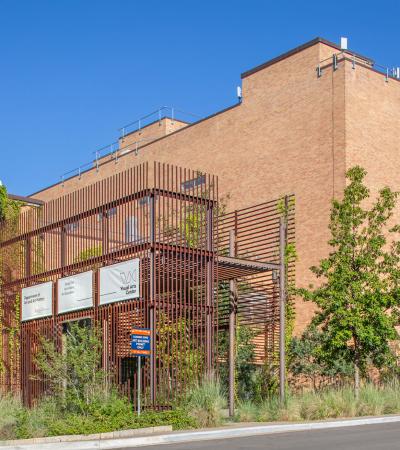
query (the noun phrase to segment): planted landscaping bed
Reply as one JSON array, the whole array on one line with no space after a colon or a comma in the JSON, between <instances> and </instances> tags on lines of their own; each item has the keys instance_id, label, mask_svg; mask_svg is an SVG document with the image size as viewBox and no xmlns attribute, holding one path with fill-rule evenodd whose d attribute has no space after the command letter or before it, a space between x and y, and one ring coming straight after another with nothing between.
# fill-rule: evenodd
<instances>
[{"instance_id":1,"label":"planted landscaping bed","mask_svg":"<svg viewBox=\"0 0 400 450\"><path fill-rule=\"evenodd\" d=\"M361 387L357 399L353 387L346 387L338 389L330 388L319 391L312 391L299 394L289 394L285 402L280 402L278 398L272 397L260 402L243 402L239 404L235 420L241 422L300 421L319 420L337 418L350 418L366 416L376 416L400 413L400 388L397 383L380 387L369 383Z\"/></svg>"}]
</instances>

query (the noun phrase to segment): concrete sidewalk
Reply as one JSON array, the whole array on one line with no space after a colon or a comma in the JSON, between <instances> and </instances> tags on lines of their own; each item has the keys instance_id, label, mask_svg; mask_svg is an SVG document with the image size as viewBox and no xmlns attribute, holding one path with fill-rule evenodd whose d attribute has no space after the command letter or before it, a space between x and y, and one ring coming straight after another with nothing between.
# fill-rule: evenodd
<instances>
[{"instance_id":1,"label":"concrete sidewalk","mask_svg":"<svg viewBox=\"0 0 400 450\"><path fill-rule=\"evenodd\" d=\"M249 424L234 425L221 428L194 431L171 432L162 434L140 435L133 437L115 437L111 439L102 438L85 440L76 440L77 436L57 437L51 442L43 442L48 438L43 438L41 442L30 440L13 441L6 445L0 444L0 450L50 450L54 449L67 450L116 449L124 448L157 445L232 438L311 430L317 430L366 425L400 422L400 416L384 416L380 417L369 417L353 419L311 422L249 425ZM156 426L152 433L157 433ZM135 431L140 433L140 429Z\"/></svg>"}]
</instances>

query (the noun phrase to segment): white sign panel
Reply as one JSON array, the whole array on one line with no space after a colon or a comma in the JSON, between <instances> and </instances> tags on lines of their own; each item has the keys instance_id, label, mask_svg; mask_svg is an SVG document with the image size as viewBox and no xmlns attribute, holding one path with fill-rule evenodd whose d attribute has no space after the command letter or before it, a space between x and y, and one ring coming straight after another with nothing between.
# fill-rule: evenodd
<instances>
[{"instance_id":1,"label":"white sign panel","mask_svg":"<svg viewBox=\"0 0 400 450\"><path fill-rule=\"evenodd\" d=\"M134 259L132 260L126 261L113 265L100 268L100 305L116 302L129 299L139 298L140 294L140 272L139 259Z\"/></svg>"},{"instance_id":2,"label":"white sign panel","mask_svg":"<svg viewBox=\"0 0 400 450\"><path fill-rule=\"evenodd\" d=\"M64 313L68 312L93 307L93 272L91 271L90 271L64 278L58 279L58 313Z\"/></svg>"},{"instance_id":3,"label":"white sign panel","mask_svg":"<svg viewBox=\"0 0 400 450\"><path fill-rule=\"evenodd\" d=\"M52 288L53 284L51 281L22 289L21 320L25 321L45 317L52 315Z\"/></svg>"}]
</instances>

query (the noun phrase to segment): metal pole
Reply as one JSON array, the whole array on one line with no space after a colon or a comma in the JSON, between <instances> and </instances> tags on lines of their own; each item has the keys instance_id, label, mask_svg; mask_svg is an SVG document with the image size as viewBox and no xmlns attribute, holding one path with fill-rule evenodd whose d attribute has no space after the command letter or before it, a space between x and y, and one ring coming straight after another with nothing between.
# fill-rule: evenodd
<instances>
[{"instance_id":1,"label":"metal pole","mask_svg":"<svg viewBox=\"0 0 400 450\"><path fill-rule=\"evenodd\" d=\"M155 406L156 394L156 381L155 383L156 375L156 330L155 305L154 296L155 298L155 260L154 256L155 232L155 196L153 191L151 196L150 205L150 239L151 243L150 256L150 312L149 314L150 318L151 340L150 370L150 396L152 405Z\"/></svg>"},{"instance_id":2,"label":"metal pole","mask_svg":"<svg viewBox=\"0 0 400 450\"><path fill-rule=\"evenodd\" d=\"M338 66L338 61L337 56L335 53L333 56L333 70L337 70Z\"/></svg>"},{"instance_id":3,"label":"metal pole","mask_svg":"<svg viewBox=\"0 0 400 450\"><path fill-rule=\"evenodd\" d=\"M207 260L206 272L207 274L207 301L206 309L207 307L206 318L206 371L209 376L212 372L213 346L213 333L212 324L213 320L212 313L212 309L214 305L214 296L213 273L214 256L209 256ZM209 206L206 213L207 227L207 249L211 254L213 251L213 209Z\"/></svg>"},{"instance_id":4,"label":"metal pole","mask_svg":"<svg viewBox=\"0 0 400 450\"><path fill-rule=\"evenodd\" d=\"M25 247L25 275L27 278L31 276L31 238L29 237L26 238Z\"/></svg>"},{"instance_id":5,"label":"metal pole","mask_svg":"<svg viewBox=\"0 0 400 450\"><path fill-rule=\"evenodd\" d=\"M141 356L138 356L138 372L137 381L138 385L137 386L137 411L139 417L141 413Z\"/></svg>"},{"instance_id":6,"label":"metal pole","mask_svg":"<svg viewBox=\"0 0 400 450\"><path fill-rule=\"evenodd\" d=\"M64 269L66 265L66 250L67 246L66 241L66 230L65 225L62 225L61 229L60 242L60 264L62 269L61 273L63 277L65 273Z\"/></svg>"},{"instance_id":7,"label":"metal pole","mask_svg":"<svg viewBox=\"0 0 400 450\"><path fill-rule=\"evenodd\" d=\"M236 328L236 305L237 303L236 280L233 279L229 281L230 306L229 325L229 396L229 416L233 418L235 406L234 402L235 384L235 364ZM229 256L235 256L235 231L231 229L229 237Z\"/></svg>"},{"instance_id":8,"label":"metal pole","mask_svg":"<svg viewBox=\"0 0 400 450\"><path fill-rule=\"evenodd\" d=\"M282 402L285 398L285 386L286 382L285 378L286 372L285 338L285 323L286 301L286 269L285 265L286 229L286 219L283 215L280 220L280 265L279 284L280 306L280 326L279 345L280 361L279 368L280 390L280 399Z\"/></svg>"}]
</instances>

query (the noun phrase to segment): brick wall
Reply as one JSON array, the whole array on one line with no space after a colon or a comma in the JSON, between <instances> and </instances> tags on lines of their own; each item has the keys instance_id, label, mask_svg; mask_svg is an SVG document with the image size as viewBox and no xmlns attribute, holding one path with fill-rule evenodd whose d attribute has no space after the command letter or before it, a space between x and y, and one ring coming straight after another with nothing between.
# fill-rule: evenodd
<instances>
[{"instance_id":1,"label":"brick wall","mask_svg":"<svg viewBox=\"0 0 400 450\"><path fill-rule=\"evenodd\" d=\"M386 183L396 186L397 172L400 167L400 116L395 114L400 102L400 83L393 81L385 84L381 75L361 66L352 71L350 63L341 63L335 72L329 64L317 78L316 69L320 61L331 56L338 50L322 42L318 42L243 78L243 102L209 118L175 132L142 147L137 155L130 153L119 159L118 163L110 161L101 166L98 173L93 170L82 175L81 179L75 178L35 194L36 198L48 200L142 162L157 160L217 174L219 178L220 197L229 196L228 209L241 208L291 193L296 195L296 244L299 257L296 268L297 284L302 287L316 281L308 269L327 254L328 226L332 196L340 196L345 185L345 169L356 163L361 164L370 172L368 180L374 188ZM297 300L296 332L301 331L312 316L312 306Z\"/></svg>"}]
</instances>

